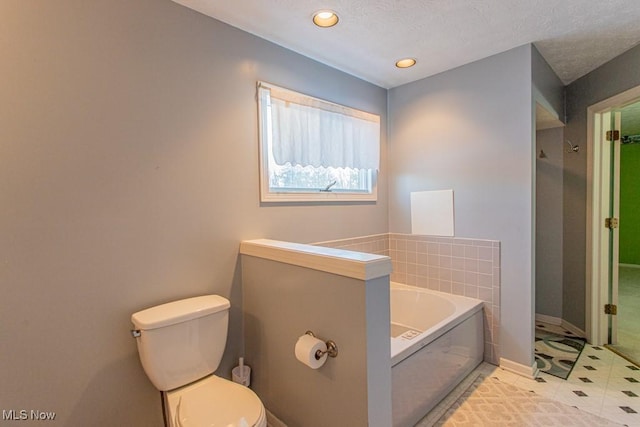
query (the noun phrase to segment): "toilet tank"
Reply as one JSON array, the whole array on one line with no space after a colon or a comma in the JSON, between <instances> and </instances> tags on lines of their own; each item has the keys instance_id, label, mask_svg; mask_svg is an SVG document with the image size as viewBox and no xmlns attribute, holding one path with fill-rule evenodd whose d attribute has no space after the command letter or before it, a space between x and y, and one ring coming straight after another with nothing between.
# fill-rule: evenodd
<instances>
[{"instance_id":1,"label":"toilet tank","mask_svg":"<svg viewBox=\"0 0 640 427\"><path fill-rule=\"evenodd\" d=\"M206 295L172 302L149 308L133 314L131 320L139 334L135 333L140 359L145 372L156 388L162 391L171 390L197 380L214 372L218 367L225 348L228 328L228 312L230 305L229 300L217 295Z\"/></svg>"}]
</instances>

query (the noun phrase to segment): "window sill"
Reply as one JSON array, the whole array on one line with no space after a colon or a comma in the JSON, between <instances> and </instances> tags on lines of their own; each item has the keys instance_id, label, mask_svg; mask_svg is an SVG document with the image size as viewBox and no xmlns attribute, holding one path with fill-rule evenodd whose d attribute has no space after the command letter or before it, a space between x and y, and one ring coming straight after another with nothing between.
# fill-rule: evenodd
<instances>
[{"instance_id":1,"label":"window sill","mask_svg":"<svg viewBox=\"0 0 640 427\"><path fill-rule=\"evenodd\" d=\"M374 190L372 193L368 194L347 193L337 192L307 192L270 192L261 194L261 202L269 203L270 202L373 202L377 201L377 191Z\"/></svg>"}]
</instances>

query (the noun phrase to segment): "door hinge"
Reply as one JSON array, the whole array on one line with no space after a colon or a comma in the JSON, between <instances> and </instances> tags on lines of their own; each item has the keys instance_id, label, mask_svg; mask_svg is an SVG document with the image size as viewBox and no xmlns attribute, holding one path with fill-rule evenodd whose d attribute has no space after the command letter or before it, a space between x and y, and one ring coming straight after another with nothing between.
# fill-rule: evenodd
<instances>
[{"instance_id":1,"label":"door hinge","mask_svg":"<svg viewBox=\"0 0 640 427\"><path fill-rule=\"evenodd\" d=\"M604 309L605 314L616 315L617 315L617 305L611 304L605 304Z\"/></svg>"},{"instance_id":2,"label":"door hinge","mask_svg":"<svg viewBox=\"0 0 640 427\"><path fill-rule=\"evenodd\" d=\"M618 130L611 130L606 132L606 140L609 141L616 141L620 139L620 131Z\"/></svg>"},{"instance_id":3,"label":"door hinge","mask_svg":"<svg viewBox=\"0 0 640 427\"><path fill-rule=\"evenodd\" d=\"M605 228L613 229L618 228L619 222L618 218L606 218L605 221Z\"/></svg>"}]
</instances>

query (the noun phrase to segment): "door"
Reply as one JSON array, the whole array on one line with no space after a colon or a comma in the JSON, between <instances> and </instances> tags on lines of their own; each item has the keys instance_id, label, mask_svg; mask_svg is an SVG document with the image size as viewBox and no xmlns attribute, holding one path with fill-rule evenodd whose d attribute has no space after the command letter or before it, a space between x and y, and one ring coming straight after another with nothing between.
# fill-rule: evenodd
<instances>
[{"instance_id":1,"label":"door","mask_svg":"<svg viewBox=\"0 0 640 427\"><path fill-rule=\"evenodd\" d=\"M607 296L606 300L609 308L604 314L607 318L608 344L618 345L618 330L617 319L619 271L619 248L620 194L620 142L621 114L618 110L603 114L603 121L609 121L603 124L603 129L606 129L603 136L603 177L609 182L602 186L604 190L608 190L608 202L605 207L607 214L605 221L605 226L608 230L606 258L607 268Z\"/></svg>"},{"instance_id":2,"label":"door","mask_svg":"<svg viewBox=\"0 0 640 427\"><path fill-rule=\"evenodd\" d=\"M620 218L618 227L609 230L610 257L609 262L610 270L608 286L609 301L617 307L616 314L609 319L608 341L610 349L636 364L640 362L640 290L639 282L640 272L638 268L640 257L636 252L640 240L638 230L639 206L637 194L640 159L640 147L634 144L634 136L640 133L640 102L636 102L614 109L611 114L612 127L620 131L619 136L606 147L610 152L609 164L611 172L610 203L610 217Z\"/></svg>"}]
</instances>

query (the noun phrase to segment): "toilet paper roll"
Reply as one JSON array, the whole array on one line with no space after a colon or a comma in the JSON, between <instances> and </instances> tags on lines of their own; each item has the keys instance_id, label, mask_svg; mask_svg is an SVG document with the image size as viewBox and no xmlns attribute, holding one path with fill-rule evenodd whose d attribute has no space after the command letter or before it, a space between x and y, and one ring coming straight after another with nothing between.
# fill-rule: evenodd
<instances>
[{"instance_id":1,"label":"toilet paper roll","mask_svg":"<svg viewBox=\"0 0 640 427\"><path fill-rule=\"evenodd\" d=\"M327 358L327 354L324 353L320 359L316 359L315 355L318 350L325 352L327 348L325 342L310 335L306 334L299 337L295 346L295 353L297 360L313 369L318 369L324 364Z\"/></svg>"}]
</instances>

